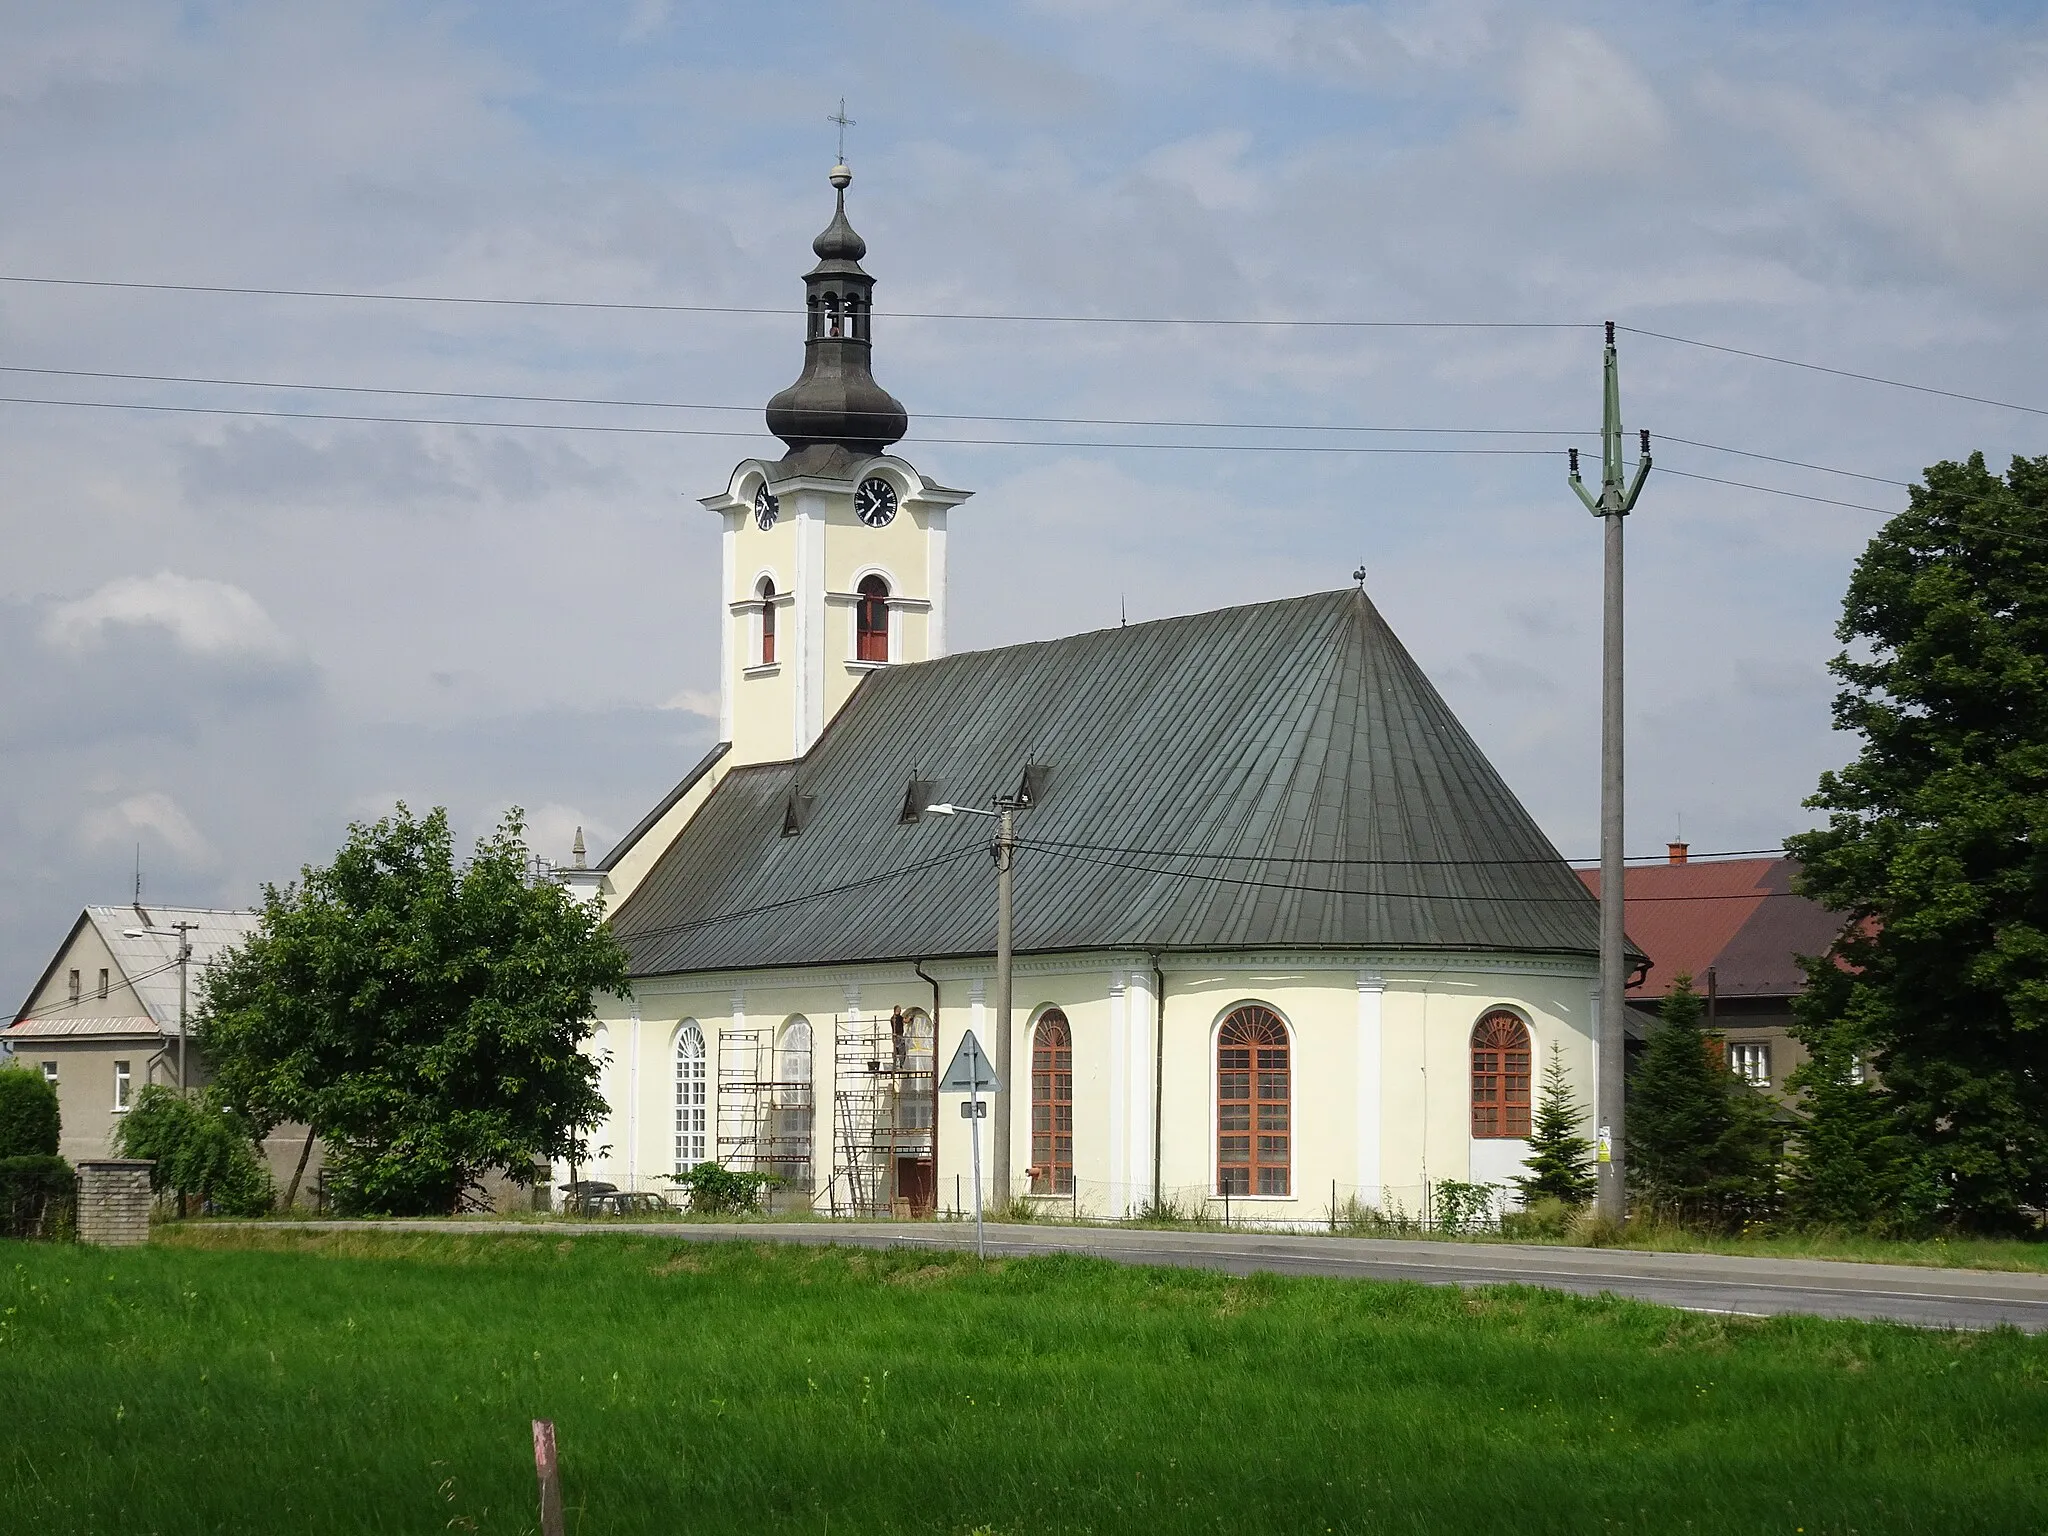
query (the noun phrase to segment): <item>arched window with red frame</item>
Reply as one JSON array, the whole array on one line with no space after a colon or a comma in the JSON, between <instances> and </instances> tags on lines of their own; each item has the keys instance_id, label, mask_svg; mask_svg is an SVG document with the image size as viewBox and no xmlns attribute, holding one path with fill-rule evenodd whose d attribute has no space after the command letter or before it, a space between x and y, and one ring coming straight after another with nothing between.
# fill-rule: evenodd
<instances>
[{"instance_id":1,"label":"arched window with red frame","mask_svg":"<svg viewBox=\"0 0 2048 1536\"><path fill-rule=\"evenodd\" d=\"M1062 1011L1052 1007L1041 1015L1033 1035L1032 1076L1032 1163L1030 1171L1030 1192L1043 1195L1062 1195L1074 1192L1074 1141L1072 1045L1070 1025Z\"/></svg>"},{"instance_id":2,"label":"arched window with red frame","mask_svg":"<svg viewBox=\"0 0 2048 1536\"><path fill-rule=\"evenodd\" d=\"M1223 1021L1217 1043L1217 1187L1220 1194L1282 1196L1291 1194L1291 1052L1285 1026L1273 1011L1255 1005L1238 1008Z\"/></svg>"},{"instance_id":3,"label":"arched window with red frame","mask_svg":"<svg viewBox=\"0 0 2048 1536\"><path fill-rule=\"evenodd\" d=\"M880 575L869 575L859 582L856 609L856 660L864 662L885 662L889 661L889 585Z\"/></svg>"},{"instance_id":4,"label":"arched window with red frame","mask_svg":"<svg viewBox=\"0 0 2048 1536\"><path fill-rule=\"evenodd\" d=\"M761 641L760 664L765 666L774 664L776 660L777 627L775 601L776 593L772 578L764 576L759 583L757 593L762 602L761 615Z\"/></svg>"},{"instance_id":5,"label":"arched window with red frame","mask_svg":"<svg viewBox=\"0 0 2048 1536\"><path fill-rule=\"evenodd\" d=\"M1471 1135L1476 1138L1527 1138L1531 1129L1532 1049L1528 1030L1522 1019L1511 1011L1500 1009L1485 1014L1475 1026L1471 1036Z\"/></svg>"}]
</instances>

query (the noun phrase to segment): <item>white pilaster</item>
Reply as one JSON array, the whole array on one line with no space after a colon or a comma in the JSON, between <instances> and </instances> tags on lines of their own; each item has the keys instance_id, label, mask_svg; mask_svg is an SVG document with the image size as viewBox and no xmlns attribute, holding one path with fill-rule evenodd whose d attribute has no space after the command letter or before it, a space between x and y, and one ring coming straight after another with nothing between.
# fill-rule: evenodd
<instances>
[{"instance_id":1,"label":"white pilaster","mask_svg":"<svg viewBox=\"0 0 2048 1536\"><path fill-rule=\"evenodd\" d=\"M935 659L946 654L946 560L947 514L944 509L935 509L927 515L927 544L926 577L927 593L931 605L928 616L928 658Z\"/></svg>"},{"instance_id":2,"label":"white pilaster","mask_svg":"<svg viewBox=\"0 0 2048 1536\"><path fill-rule=\"evenodd\" d=\"M641 1028L642 1021L639 1002L636 998L630 1006L629 1015L627 1119L626 1137L627 1147L627 1188L637 1190L639 1132L638 1123L640 1103L639 1084L640 1076Z\"/></svg>"},{"instance_id":3,"label":"white pilaster","mask_svg":"<svg viewBox=\"0 0 2048 1536\"><path fill-rule=\"evenodd\" d=\"M1121 1213L1128 1198L1129 1074L1129 1041L1130 1025L1125 971L1119 969L1111 971L1108 988L1109 1025L1106 1046L1109 1067L1107 1144L1104 1162L1108 1177L1105 1214ZM1078 1179L1080 1158L1077 1144L1076 1173Z\"/></svg>"},{"instance_id":4,"label":"white pilaster","mask_svg":"<svg viewBox=\"0 0 2048 1536\"><path fill-rule=\"evenodd\" d=\"M1127 1117L1126 1201L1132 1209L1156 1198L1152 1186L1151 1150L1153 1137L1154 1077L1153 1043L1156 1024L1157 999L1153 994L1153 978L1148 970L1136 969L1129 973L1125 996L1128 1025Z\"/></svg>"},{"instance_id":5,"label":"white pilaster","mask_svg":"<svg viewBox=\"0 0 2048 1536\"><path fill-rule=\"evenodd\" d=\"M824 671L827 646L825 602L825 556L826 504L823 495L812 490L796 493L796 572L794 581L797 673L794 690L793 755L801 757L823 732L825 698Z\"/></svg>"},{"instance_id":6,"label":"white pilaster","mask_svg":"<svg viewBox=\"0 0 2048 1536\"><path fill-rule=\"evenodd\" d=\"M1381 1196L1382 1046L1382 1024L1385 981L1380 973L1363 969L1357 973L1356 1090L1355 1128L1356 1146L1355 1181L1359 1187L1358 1198L1364 1204L1378 1206Z\"/></svg>"},{"instance_id":7,"label":"white pilaster","mask_svg":"<svg viewBox=\"0 0 2048 1536\"><path fill-rule=\"evenodd\" d=\"M729 511L723 514L723 530L721 536L721 643L720 741L733 741L737 689L742 663L741 637L738 632L742 619L731 611L731 605L740 595L737 591L737 546L742 513Z\"/></svg>"}]
</instances>

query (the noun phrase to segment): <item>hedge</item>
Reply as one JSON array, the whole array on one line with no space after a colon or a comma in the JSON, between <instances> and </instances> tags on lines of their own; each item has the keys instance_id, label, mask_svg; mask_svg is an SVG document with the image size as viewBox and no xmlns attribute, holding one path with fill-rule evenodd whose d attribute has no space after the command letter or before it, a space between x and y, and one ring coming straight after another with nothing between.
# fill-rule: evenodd
<instances>
[{"instance_id":1,"label":"hedge","mask_svg":"<svg viewBox=\"0 0 2048 1536\"><path fill-rule=\"evenodd\" d=\"M55 1155L31 1155L0 1158L0 1235L13 1238L63 1238L72 1235L75 1218L75 1176L69 1163Z\"/></svg>"}]
</instances>

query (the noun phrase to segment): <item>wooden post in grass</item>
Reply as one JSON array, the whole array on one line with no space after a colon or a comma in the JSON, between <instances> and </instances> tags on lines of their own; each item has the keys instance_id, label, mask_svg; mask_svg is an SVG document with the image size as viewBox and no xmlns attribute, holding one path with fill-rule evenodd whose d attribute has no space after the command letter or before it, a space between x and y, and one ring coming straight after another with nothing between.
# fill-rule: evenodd
<instances>
[{"instance_id":1,"label":"wooden post in grass","mask_svg":"<svg viewBox=\"0 0 2048 1536\"><path fill-rule=\"evenodd\" d=\"M536 1420L532 1423L534 1451L540 1494L540 1520L541 1536L564 1536L563 1509L558 1466L555 1429L552 1421Z\"/></svg>"}]
</instances>

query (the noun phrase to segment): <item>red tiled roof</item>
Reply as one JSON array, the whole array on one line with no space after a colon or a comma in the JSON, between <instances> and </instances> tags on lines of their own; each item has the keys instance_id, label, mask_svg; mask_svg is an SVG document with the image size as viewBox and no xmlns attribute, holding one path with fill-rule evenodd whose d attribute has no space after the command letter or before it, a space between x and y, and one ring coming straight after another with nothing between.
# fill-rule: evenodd
<instances>
[{"instance_id":1,"label":"red tiled roof","mask_svg":"<svg viewBox=\"0 0 2048 1536\"><path fill-rule=\"evenodd\" d=\"M1690 974L1703 993L1710 967L1719 993L1728 996L1792 996L1805 985L1796 957L1824 952L1841 928L1840 918L1791 890L1795 861L1782 858L1695 862L1631 867L1625 873L1625 924L1629 937L1654 962L1641 985L1630 988L1630 996L1663 997L1678 974ZM1579 876L1596 896L1601 886L1598 870L1583 870Z\"/></svg>"}]
</instances>

